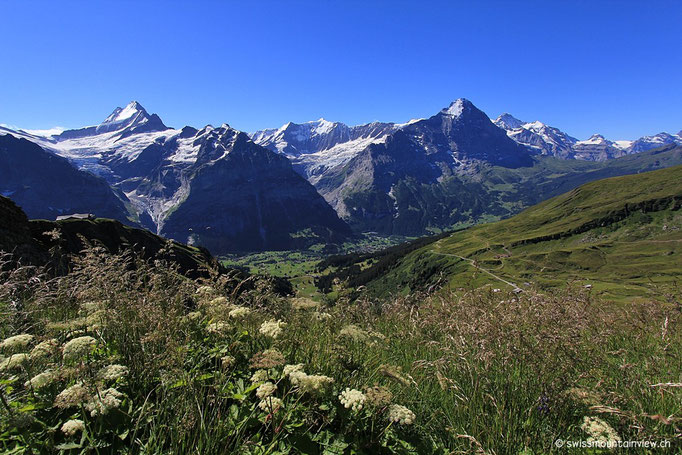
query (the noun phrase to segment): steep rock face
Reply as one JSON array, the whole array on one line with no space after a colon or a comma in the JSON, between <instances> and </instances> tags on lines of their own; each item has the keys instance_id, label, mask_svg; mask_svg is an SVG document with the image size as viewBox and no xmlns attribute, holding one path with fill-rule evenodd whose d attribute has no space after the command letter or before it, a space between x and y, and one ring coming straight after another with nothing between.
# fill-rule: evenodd
<instances>
[{"instance_id":1,"label":"steep rock face","mask_svg":"<svg viewBox=\"0 0 682 455\"><path fill-rule=\"evenodd\" d=\"M234 132L223 144L226 148L224 157L212 160L213 146L200 149L197 163L201 163L191 173L185 199L166 219L161 230L162 235L203 245L214 251L243 251L263 249L277 249L303 246L309 239L309 235L304 236L303 231L308 230L323 241L341 240L345 235L351 234L349 228L306 180L294 172L288 160L255 144L243 133Z\"/></svg>"},{"instance_id":2,"label":"steep rock face","mask_svg":"<svg viewBox=\"0 0 682 455\"><path fill-rule=\"evenodd\" d=\"M316 186L321 193L350 224L359 230L371 230L386 233L415 234L433 228L449 227L457 223L474 221L486 209L490 214L502 215L506 211L496 205L475 179L481 165L499 166L512 169L532 165L532 160L527 150L507 137L505 133L494 125L486 115L467 100L460 99L430 118L409 124L389 135L383 143L371 144L345 165L337 167L320 179Z\"/></svg>"},{"instance_id":3,"label":"steep rock face","mask_svg":"<svg viewBox=\"0 0 682 455\"><path fill-rule=\"evenodd\" d=\"M19 260L25 264L34 264L46 260L47 257L46 252L40 251L37 243L32 236L28 219L25 214L13 201L8 198L0 196L0 252L11 253L14 260Z\"/></svg>"},{"instance_id":4,"label":"steep rock face","mask_svg":"<svg viewBox=\"0 0 682 455\"><path fill-rule=\"evenodd\" d=\"M129 213L124 204L125 197L112 191L105 181L88 173L75 169L67 160L47 152L37 145L25 139L18 139L11 135L2 135L0 139L0 194L11 198L22 207L29 217L36 218L54 219L60 215L74 213L93 213L99 216L129 222Z\"/></svg>"},{"instance_id":5,"label":"steep rock face","mask_svg":"<svg viewBox=\"0 0 682 455\"><path fill-rule=\"evenodd\" d=\"M490 164L513 168L528 166L533 164L527 151L508 138L504 132L494 126L486 114L477 108L469 101L465 99L458 99L445 109L428 119L415 122L403 128L404 132L412 137L412 142L427 155L442 153L452 156L456 162L465 163L472 161L482 161Z\"/></svg>"}]
</instances>

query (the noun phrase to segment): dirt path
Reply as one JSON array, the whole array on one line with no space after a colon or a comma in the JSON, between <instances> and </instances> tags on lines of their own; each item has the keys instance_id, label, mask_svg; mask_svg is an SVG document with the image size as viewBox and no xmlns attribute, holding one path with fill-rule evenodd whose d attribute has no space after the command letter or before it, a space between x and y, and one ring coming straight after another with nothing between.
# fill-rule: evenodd
<instances>
[{"instance_id":1,"label":"dirt path","mask_svg":"<svg viewBox=\"0 0 682 455\"><path fill-rule=\"evenodd\" d=\"M474 260L461 256L455 254L447 253L443 253L432 249L431 252L439 255L453 257L466 261L473 267L512 287L514 288L514 291L519 292L515 290L523 291L520 287L513 283L502 278L489 270L483 268L477 265ZM435 247L440 249L441 245L436 242Z\"/></svg>"}]
</instances>

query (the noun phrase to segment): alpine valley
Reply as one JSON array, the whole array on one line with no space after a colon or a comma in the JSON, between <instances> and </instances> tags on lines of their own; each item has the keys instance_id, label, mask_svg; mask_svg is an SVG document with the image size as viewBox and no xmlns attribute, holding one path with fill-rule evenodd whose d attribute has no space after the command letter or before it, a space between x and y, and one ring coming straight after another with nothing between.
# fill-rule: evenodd
<instances>
[{"instance_id":1,"label":"alpine valley","mask_svg":"<svg viewBox=\"0 0 682 455\"><path fill-rule=\"evenodd\" d=\"M528 207L596 179L635 173L682 164L682 134L663 133L631 141L607 139L597 133L584 142L542 122L524 122L506 113L493 120L466 99L458 99L431 117L399 124L377 122L356 126L320 120L246 134L227 126L169 128L157 114L149 114L137 101L116 109L100 124L72 130L43 132L0 127L0 194L14 200L30 218L49 218L79 212L91 213L150 230L163 237L206 247L215 254L238 252L307 248L314 244L335 244L364 232L390 235L417 236L511 216Z\"/></svg>"}]
</instances>

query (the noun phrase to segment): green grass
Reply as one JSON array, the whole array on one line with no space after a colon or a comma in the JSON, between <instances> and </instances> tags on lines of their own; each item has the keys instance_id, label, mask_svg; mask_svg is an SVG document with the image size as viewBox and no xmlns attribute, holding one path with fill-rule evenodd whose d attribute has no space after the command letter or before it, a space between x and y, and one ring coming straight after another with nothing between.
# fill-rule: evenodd
<instances>
[{"instance_id":1,"label":"green grass","mask_svg":"<svg viewBox=\"0 0 682 455\"><path fill-rule=\"evenodd\" d=\"M334 308L277 298L262 280L252 291L237 293L243 284L223 277L197 284L160 265L152 267L128 257L105 257L92 250L71 275L48 281L35 280L30 271L6 273L0 292L0 337L29 333L35 337L24 346L0 344L3 357L32 350L39 341L54 339L58 348L41 357L32 355L16 368L0 361L0 450L13 453L69 453L336 454L565 453L554 446L555 439L584 440L591 435L581 428L585 416L603 419L622 440L669 440L678 445L677 426L681 417L682 389L657 384L682 382L682 334L679 307L671 302L635 303L625 308L596 299L580 287L554 293L528 291L520 295L483 289L397 298L377 306L376 301L347 302L342 294ZM314 391L305 380L283 374L284 364L298 364L309 375L322 375L334 381ZM261 404L258 390L264 381L272 382L283 405L275 411ZM75 357L62 356L67 342L84 336L92 337L95 346ZM355 411L345 407L338 396L350 387L366 397L363 408ZM83 384L85 395L58 407L58 393L76 384ZM104 404L105 413L90 410L107 388L116 388L120 401ZM25 382L44 370L56 373L46 386L36 390ZM105 381L99 372L112 363L126 368L126 376ZM401 423L390 421L396 405L407 407L415 418ZM279 320L285 323L277 337L260 332L264 322ZM83 421L83 430L71 436L60 430L65 422L75 419ZM241 316L231 316L231 310L247 308ZM251 380L258 369L265 378ZM8 305L10 296L21 304Z\"/></svg>"},{"instance_id":2,"label":"green grass","mask_svg":"<svg viewBox=\"0 0 682 455\"><path fill-rule=\"evenodd\" d=\"M449 287L489 285L498 288L525 287L529 285L544 289L575 283L592 286L595 292L606 298L619 301L648 296L674 286L682 272L682 166L632 176L618 177L591 183L537 205L509 219L463 230L408 255L391 271L370 283L369 287L379 294L385 294L389 290L413 291L437 279L446 280ZM426 270L430 272L425 281L416 279Z\"/></svg>"}]
</instances>

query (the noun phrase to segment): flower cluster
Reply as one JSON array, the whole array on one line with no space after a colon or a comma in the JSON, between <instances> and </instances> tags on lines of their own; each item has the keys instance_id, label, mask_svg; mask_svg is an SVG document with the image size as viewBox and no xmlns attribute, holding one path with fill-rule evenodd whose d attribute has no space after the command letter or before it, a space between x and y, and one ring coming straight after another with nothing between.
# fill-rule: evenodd
<instances>
[{"instance_id":1,"label":"flower cluster","mask_svg":"<svg viewBox=\"0 0 682 455\"><path fill-rule=\"evenodd\" d=\"M259 369L252 375L250 381L254 384L268 381L269 377L267 370L261 369Z\"/></svg>"},{"instance_id":2,"label":"flower cluster","mask_svg":"<svg viewBox=\"0 0 682 455\"><path fill-rule=\"evenodd\" d=\"M237 306L229 312L229 316L232 318L239 318L244 317L250 314L251 310L249 308L241 306Z\"/></svg>"},{"instance_id":3,"label":"flower cluster","mask_svg":"<svg viewBox=\"0 0 682 455\"><path fill-rule=\"evenodd\" d=\"M206 297L211 296L216 294L216 293L215 289L210 286L200 286L196 291L197 296L202 297Z\"/></svg>"},{"instance_id":4,"label":"flower cluster","mask_svg":"<svg viewBox=\"0 0 682 455\"><path fill-rule=\"evenodd\" d=\"M220 296L213 299L208 303L208 306L215 307L228 305L229 303L228 299L224 296Z\"/></svg>"},{"instance_id":5,"label":"flower cluster","mask_svg":"<svg viewBox=\"0 0 682 455\"><path fill-rule=\"evenodd\" d=\"M59 342L55 339L49 339L41 342L34 347L31 351L30 355L32 359L40 358L50 356L56 353L60 346Z\"/></svg>"},{"instance_id":6,"label":"flower cluster","mask_svg":"<svg viewBox=\"0 0 682 455\"><path fill-rule=\"evenodd\" d=\"M313 314L313 318L316 320L321 321L325 321L332 318L332 316L330 313L324 312L314 312Z\"/></svg>"},{"instance_id":7,"label":"flower cluster","mask_svg":"<svg viewBox=\"0 0 682 455\"><path fill-rule=\"evenodd\" d=\"M228 323L222 322L216 322L209 324L206 328L206 329L209 333L216 334L222 334L228 331L230 327Z\"/></svg>"},{"instance_id":8,"label":"flower cluster","mask_svg":"<svg viewBox=\"0 0 682 455\"><path fill-rule=\"evenodd\" d=\"M264 335L272 338L276 338L282 333L283 329L286 325L286 323L280 320L274 321L276 320L270 320L262 323L259 329L259 332Z\"/></svg>"},{"instance_id":9,"label":"flower cluster","mask_svg":"<svg viewBox=\"0 0 682 455\"><path fill-rule=\"evenodd\" d=\"M291 365L288 365L284 366L283 371L283 376L286 377L290 376L293 373L299 372L303 372L304 365L302 364L295 364Z\"/></svg>"},{"instance_id":10,"label":"flower cluster","mask_svg":"<svg viewBox=\"0 0 682 455\"><path fill-rule=\"evenodd\" d=\"M262 384L261 384L256 391L256 395L257 397L262 399L270 396L274 394L274 393L277 389L277 386L271 382L266 382Z\"/></svg>"},{"instance_id":11,"label":"flower cluster","mask_svg":"<svg viewBox=\"0 0 682 455\"><path fill-rule=\"evenodd\" d=\"M356 412L361 410L366 400L366 396L360 390L347 388L339 395L339 399L346 409L350 408Z\"/></svg>"},{"instance_id":12,"label":"flower cluster","mask_svg":"<svg viewBox=\"0 0 682 455\"><path fill-rule=\"evenodd\" d=\"M223 369L227 369L233 366L236 362L236 361L235 357L228 355L221 357L221 366Z\"/></svg>"},{"instance_id":13,"label":"flower cluster","mask_svg":"<svg viewBox=\"0 0 682 455\"><path fill-rule=\"evenodd\" d=\"M334 379L330 377L322 375L309 375L302 371L295 371L289 375L289 379L292 385L298 387L300 391L304 393L316 394L323 391L334 382Z\"/></svg>"},{"instance_id":14,"label":"flower cluster","mask_svg":"<svg viewBox=\"0 0 682 455\"><path fill-rule=\"evenodd\" d=\"M74 420L69 420L62 425L61 430L66 436L73 436L78 433L83 431L85 428L83 420L73 419Z\"/></svg>"},{"instance_id":15,"label":"flower cluster","mask_svg":"<svg viewBox=\"0 0 682 455\"><path fill-rule=\"evenodd\" d=\"M10 370L21 367L26 364L29 359L28 354L22 353L10 355L10 357L0 362L0 371Z\"/></svg>"},{"instance_id":16,"label":"flower cluster","mask_svg":"<svg viewBox=\"0 0 682 455\"><path fill-rule=\"evenodd\" d=\"M105 381L115 381L127 375L129 370L126 366L115 364L103 367L98 373L98 379Z\"/></svg>"},{"instance_id":17,"label":"flower cluster","mask_svg":"<svg viewBox=\"0 0 682 455\"><path fill-rule=\"evenodd\" d=\"M62 352L65 360L76 360L88 355L93 351L97 344L96 340L90 336L82 336L71 340L64 345Z\"/></svg>"},{"instance_id":18,"label":"flower cluster","mask_svg":"<svg viewBox=\"0 0 682 455\"><path fill-rule=\"evenodd\" d=\"M56 378L54 372L48 370L44 372L40 373L24 383L25 388L30 388L38 390L47 386L53 383Z\"/></svg>"},{"instance_id":19,"label":"flower cluster","mask_svg":"<svg viewBox=\"0 0 682 455\"><path fill-rule=\"evenodd\" d=\"M88 401L90 396L88 390L81 384L76 384L59 393L55 399L54 406L64 409L80 405Z\"/></svg>"},{"instance_id":20,"label":"flower cluster","mask_svg":"<svg viewBox=\"0 0 682 455\"><path fill-rule=\"evenodd\" d=\"M416 419L416 415L412 411L405 407L400 405L395 404L388 407L388 417L389 421L403 425L409 425L413 424Z\"/></svg>"},{"instance_id":21,"label":"flower cluster","mask_svg":"<svg viewBox=\"0 0 682 455\"><path fill-rule=\"evenodd\" d=\"M124 397L122 393L113 388L110 388L100 392L90 401L84 406L90 413L92 417L107 414L112 409L119 408Z\"/></svg>"},{"instance_id":22,"label":"flower cluster","mask_svg":"<svg viewBox=\"0 0 682 455\"><path fill-rule=\"evenodd\" d=\"M193 312L189 312L186 316L187 320L192 321L198 321L202 319L203 315L200 311L195 311Z\"/></svg>"},{"instance_id":23,"label":"flower cluster","mask_svg":"<svg viewBox=\"0 0 682 455\"><path fill-rule=\"evenodd\" d=\"M276 397L271 396L261 400L258 404L258 406L262 411L267 412L275 413L283 404L282 400Z\"/></svg>"},{"instance_id":24,"label":"flower cluster","mask_svg":"<svg viewBox=\"0 0 682 455\"><path fill-rule=\"evenodd\" d=\"M605 421L596 417L591 417L585 416L581 428L584 431L589 435L588 441L605 442L620 441L621 439L615 430Z\"/></svg>"},{"instance_id":25,"label":"flower cluster","mask_svg":"<svg viewBox=\"0 0 682 455\"><path fill-rule=\"evenodd\" d=\"M20 334L8 338L4 340L0 343L0 350L4 351L8 351L15 352L21 350L25 348L31 343L33 339L33 335L27 334Z\"/></svg>"},{"instance_id":26,"label":"flower cluster","mask_svg":"<svg viewBox=\"0 0 682 455\"><path fill-rule=\"evenodd\" d=\"M350 324L341 329L339 333L339 337L349 339L356 342L365 342L369 341L370 337L369 333L362 329L356 325Z\"/></svg>"}]
</instances>

